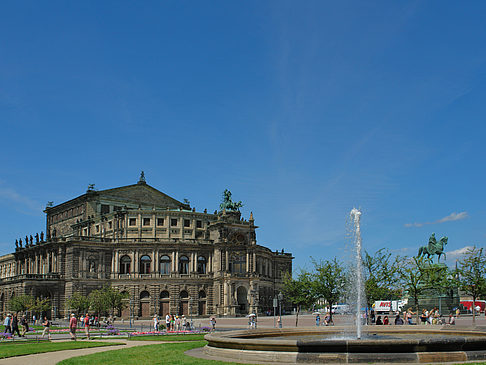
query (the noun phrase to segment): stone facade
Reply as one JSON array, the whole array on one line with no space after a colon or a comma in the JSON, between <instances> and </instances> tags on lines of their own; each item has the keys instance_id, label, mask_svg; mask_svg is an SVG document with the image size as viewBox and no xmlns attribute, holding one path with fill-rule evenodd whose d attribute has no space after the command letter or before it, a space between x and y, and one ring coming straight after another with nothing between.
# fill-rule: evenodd
<instances>
[{"instance_id":1,"label":"stone facade","mask_svg":"<svg viewBox=\"0 0 486 365\"><path fill-rule=\"evenodd\" d=\"M17 247L14 253L0 257L0 312L7 312L9 299L14 295L26 294L51 298L53 317L66 316L70 310L65 302L75 291L87 295L93 290L108 284L130 294L129 304L121 315L127 317L130 313L143 319L156 314L214 315L242 315L271 309L273 297L280 291L283 273L292 271L292 257L291 253L275 252L257 244L253 214L248 220L242 219L239 211L197 212L186 203L182 203L149 186L142 177L137 184L100 191L89 189L85 194L59 205L46 208L46 233L25 245Z\"/></svg>"}]
</instances>

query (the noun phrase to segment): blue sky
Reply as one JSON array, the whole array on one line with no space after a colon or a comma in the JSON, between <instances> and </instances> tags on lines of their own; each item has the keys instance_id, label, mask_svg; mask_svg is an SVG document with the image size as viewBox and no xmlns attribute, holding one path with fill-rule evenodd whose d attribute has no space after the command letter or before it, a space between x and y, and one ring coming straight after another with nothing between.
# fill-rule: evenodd
<instances>
[{"instance_id":1,"label":"blue sky","mask_svg":"<svg viewBox=\"0 0 486 365\"><path fill-rule=\"evenodd\" d=\"M348 212L355 206L362 208L363 247L372 253L383 246L411 256L432 234L449 236L449 253L473 245L486 245L485 169L486 55L486 2L428 2L218 1L142 1L3 1L0 5L0 120L2 135L0 153L0 255L13 251L15 238L38 232L46 226L42 210L49 200L57 204L84 193L89 183L103 189L135 183L143 169L149 184L180 200L187 198L197 210L216 210L226 187L244 204L243 215L254 213L259 244L295 253L295 267L309 267L309 258L343 257Z\"/></svg>"}]
</instances>

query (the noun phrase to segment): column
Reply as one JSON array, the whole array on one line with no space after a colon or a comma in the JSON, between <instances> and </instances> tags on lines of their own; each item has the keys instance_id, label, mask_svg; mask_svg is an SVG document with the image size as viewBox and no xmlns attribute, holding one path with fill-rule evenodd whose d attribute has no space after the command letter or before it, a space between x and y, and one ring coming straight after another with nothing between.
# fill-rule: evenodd
<instances>
[{"instance_id":1,"label":"column","mask_svg":"<svg viewBox=\"0 0 486 365\"><path fill-rule=\"evenodd\" d=\"M139 276L139 253L138 249L134 251L134 276L137 277Z\"/></svg>"},{"instance_id":2,"label":"column","mask_svg":"<svg viewBox=\"0 0 486 365\"><path fill-rule=\"evenodd\" d=\"M115 274L116 260L116 255L117 251L113 250L112 254L111 267L111 277L112 279L115 278Z\"/></svg>"},{"instance_id":3,"label":"column","mask_svg":"<svg viewBox=\"0 0 486 365\"><path fill-rule=\"evenodd\" d=\"M249 253L247 250L246 257L246 272L250 272L250 264Z\"/></svg>"},{"instance_id":4,"label":"column","mask_svg":"<svg viewBox=\"0 0 486 365\"><path fill-rule=\"evenodd\" d=\"M157 259L156 252L154 249L152 252L152 267L151 274L155 274L156 272L157 264L158 260ZM151 277L153 277L152 275Z\"/></svg>"},{"instance_id":5,"label":"column","mask_svg":"<svg viewBox=\"0 0 486 365\"><path fill-rule=\"evenodd\" d=\"M229 270L229 254L227 250L225 252L225 271L228 272Z\"/></svg>"}]
</instances>

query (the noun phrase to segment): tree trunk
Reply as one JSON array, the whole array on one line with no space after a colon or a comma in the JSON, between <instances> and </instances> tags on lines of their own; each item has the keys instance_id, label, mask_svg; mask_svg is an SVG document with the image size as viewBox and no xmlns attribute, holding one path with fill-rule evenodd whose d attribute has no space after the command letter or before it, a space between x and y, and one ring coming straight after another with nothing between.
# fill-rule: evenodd
<instances>
[{"instance_id":1,"label":"tree trunk","mask_svg":"<svg viewBox=\"0 0 486 365\"><path fill-rule=\"evenodd\" d=\"M473 321L473 325L475 325L475 314L476 310L475 306L476 308L475 303L476 298L477 297L473 296L472 309Z\"/></svg>"},{"instance_id":2,"label":"tree trunk","mask_svg":"<svg viewBox=\"0 0 486 365\"><path fill-rule=\"evenodd\" d=\"M297 328L298 324L298 318L300 310L300 306L297 306L296 319L295 325Z\"/></svg>"}]
</instances>

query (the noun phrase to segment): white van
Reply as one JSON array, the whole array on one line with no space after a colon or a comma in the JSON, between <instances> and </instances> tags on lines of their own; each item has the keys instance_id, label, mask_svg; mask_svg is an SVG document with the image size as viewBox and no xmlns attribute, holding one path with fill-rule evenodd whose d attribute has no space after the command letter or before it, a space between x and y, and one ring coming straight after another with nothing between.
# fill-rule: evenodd
<instances>
[{"instance_id":1,"label":"white van","mask_svg":"<svg viewBox=\"0 0 486 365\"><path fill-rule=\"evenodd\" d=\"M345 304L336 304L338 305L333 305L331 310L333 314L346 314L350 312L350 308L349 305Z\"/></svg>"}]
</instances>

